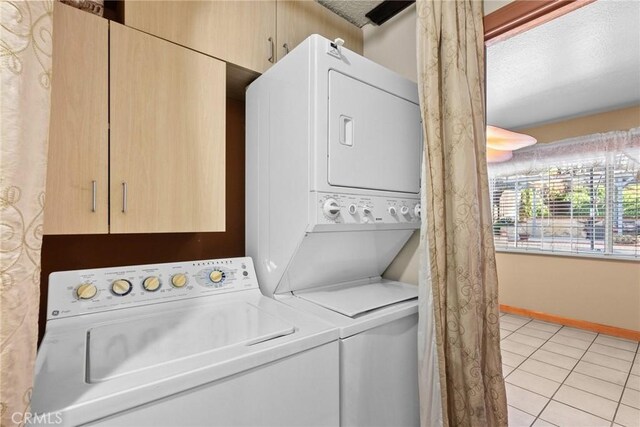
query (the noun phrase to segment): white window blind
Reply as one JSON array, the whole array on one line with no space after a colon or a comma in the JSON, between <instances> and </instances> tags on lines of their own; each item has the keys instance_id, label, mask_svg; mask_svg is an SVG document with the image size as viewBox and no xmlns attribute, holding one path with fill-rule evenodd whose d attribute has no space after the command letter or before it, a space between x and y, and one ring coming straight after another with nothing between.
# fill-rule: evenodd
<instances>
[{"instance_id":1,"label":"white window blind","mask_svg":"<svg viewBox=\"0 0 640 427\"><path fill-rule=\"evenodd\" d=\"M629 131L590 135L546 144L539 144L516 152L510 161L489 165L495 244L497 250L584 254L635 258L640 260L640 127Z\"/></svg>"}]
</instances>

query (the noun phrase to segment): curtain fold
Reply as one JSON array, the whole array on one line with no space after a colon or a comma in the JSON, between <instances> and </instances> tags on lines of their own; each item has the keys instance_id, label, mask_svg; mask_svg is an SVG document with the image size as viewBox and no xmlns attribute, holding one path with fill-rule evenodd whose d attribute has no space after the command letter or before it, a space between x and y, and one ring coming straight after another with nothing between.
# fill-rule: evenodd
<instances>
[{"instance_id":1,"label":"curtain fold","mask_svg":"<svg viewBox=\"0 0 640 427\"><path fill-rule=\"evenodd\" d=\"M23 425L30 401L37 342L40 275L40 257L49 124L52 40L52 1L4 1L0 1L0 75L1 79L0 108L1 131L0 136L0 420L2 426Z\"/></svg>"},{"instance_id":2,"label":"curtain fold","mask_svg":"<svg viewBox=\"0 0 640 427\"><path fill-rule=\"evenodd\" d=\"M423 195L425 217L420 242L428 248L428 255L424 255L420 287L420 323L419 327L420 371L421 424L430 427L432 419L426 408L432 407L432 395L440 388L443 424L454 426L490 426L507 425L507 409L499 343L499 312L497 277L493 241L490 197L486 163L483 17L482 2L470 0L462 1L417 0L417 13L418 82L425 140ZM435 330L438 385L428 378L432 356L428 353L429 326ZM433 312L426 311L431 301Z\"/></svg>"}]
</instances>

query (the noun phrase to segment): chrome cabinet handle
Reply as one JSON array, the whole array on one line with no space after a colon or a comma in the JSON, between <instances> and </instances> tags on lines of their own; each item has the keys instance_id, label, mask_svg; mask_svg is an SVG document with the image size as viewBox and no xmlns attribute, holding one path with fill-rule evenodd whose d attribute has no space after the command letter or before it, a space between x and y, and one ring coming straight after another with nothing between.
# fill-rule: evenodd
<instances>
[{"instance_id":1,"label":"chrome cabinet handle","mask_svg":"<svg viewBox=\"0 0 640 427\"><path fill-rule=\"evenodd\" d=\"M126 213L127 209L127 184L126 182L122 182L122 213Z\"/></svg>"},{"instance_id":2,"label":"chrome cabinet handle","mask_svg":"<svg viewBox=\"0 0 640 427\"><path fill-rule=\"evenodd\" d=\"M96 212L97 204L97 184L96 180L93 180L92 183L92 205L91 212Z\"/></svg>"},{"instance_id":3,"label":"chrome cabinet handle","mask_svg":"<svg viewBox=\"0 0 640 427\"><path fill-rule=\"evenodd\" d=\"M268 59L268 60L270 63L274 63L275 61L275 50L274 41L272 37L270 37L269 36L268 41L270 44L270 56Z\"/></svg>"},{"instance_id":4,"label":"chrome cabinet handle","mask_svg":"<svg viewBox=\"0 0 640 427\"><path fill-rule=\"evenodd\" d=\"M288 43L284 43L282 47L285 49L285 55L289 53L289 48Z\"/></svg>"}]
</instances>

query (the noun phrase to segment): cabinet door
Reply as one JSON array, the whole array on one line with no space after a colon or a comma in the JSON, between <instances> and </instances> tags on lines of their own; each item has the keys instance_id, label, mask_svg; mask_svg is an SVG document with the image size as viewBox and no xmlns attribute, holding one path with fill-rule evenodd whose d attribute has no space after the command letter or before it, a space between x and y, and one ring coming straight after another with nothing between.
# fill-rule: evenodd
<instances>
[{"instance_id":1,"label":"cabinet door","mask_svg":"<svg viewBox=\"0 0 640 427\"><path fill-rule=\"evenodd\" d=\"M319 34L331 40L339 37L345 40L345 47L362 55L363 50L363 37L362 30L321 5L315 1L295 0L277 0L277 60L281 59L284 55L312 34Z\"/></svg>"},{"instance_id":2,"label":"cabinet door","mask_svg":"<svg viewBox=\"0 0 640 427\"><path fill-rule=\"evenodd\" d=\"M225 231L225 64L215 59L127 27L112 22L110 52L110 110L111 128L110 161L111 233L183 232Z\"/></svg>"},{"instance_id":3,"label":"cabinet door","mask_svg":"<svg viewBox=\"0 0 640 427\"><path fill-rule=\"evenodd\" d=\"M174 0L170 1L125 1L125 25L132 27L251 70L262 73L275 61L273 49L275 42L275 0L203 1Z\"/></svg>"},{"instance_id":4,"label":"cabinet door","mask_svg":"<svg viewBox=\"0 0 640 427\"><path fill-rule=\"evenodd\" d=\"M51 88L51 113L44 224L44 234L80 234L108 232L108 21L104 19L54 1L53 65Z\"/></svg>"}]
</instances>

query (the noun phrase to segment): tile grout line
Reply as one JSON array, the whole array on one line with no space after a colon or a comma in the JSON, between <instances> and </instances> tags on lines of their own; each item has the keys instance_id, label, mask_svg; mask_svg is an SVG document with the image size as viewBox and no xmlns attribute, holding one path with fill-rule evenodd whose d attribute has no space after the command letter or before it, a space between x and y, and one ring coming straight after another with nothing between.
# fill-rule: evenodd
<instances>
[{"instance_id":1,"label":"tile grout line","mask_svg":"<svg viewBox=\"0 0 640 427\"><path fill-rule=\"evenodd\" d=\"M603 353L593 350L592 351L593 353L608 357L614 359L620 360L629 363L633 363L633 362L619 357L608 354ZM607 348L628 352L634 355L634 359L636 353L632 351L627 350L598 343L594 343L605 347L609 347Z\"/></svg>"},{"instance_id":2,"label":"tile grout line","mask_svg":"<svg viewBox=\"0 0 640 427\"><path fill-rule=\"evenodd\" d=\"M504 379L512 373L516 371L520 366L530 359L531 355L535 353L538 350L552 338L561 330L565 327L563 325L558 329L548 338L533 351L530 355L525 357L526 358L506 376L505 375ZM532 393L537 394L546 398L549 399L549 400L541 410L539 413L540 415L542 412L546 407L551 399L530 390L518 386L514 384L511 384L517 387L521 388ZM538 417L537 415L530 414L522 409L516 408L517 409L525 413L534 417L534 419L531 425L532 425L537 421ZM524 324L511 333L513 333L530 323L535 319L529 317L529 321ZM530 374L538 376L538 375L531 373ZM527 371L523 371L528 373L530 373ZM577 364L579 362L576 362L576 366ZM533 359L531 360L535 360L537 359ZM569 372L568 376L571 372ZM595 341L595 336L594 339ZM551 365L554 366L556 365ZM543 378L545 377L540 377Z\"/></svg>"},{"instance_id":3,"label":"tile grout line","mask_svg":"<svg viewBox=\"0 0 640 427\"><path fill-rule=\"evenodd\" d=\"M524 362L529 359L529 355L528 356L524 358L524 360L515 367L513 367L513 369L510 373L505 376L503 374L503 380L506 384L506 377L507 377L512 373L516 371ZM529 317L529 321L525 323L509 334L510 335L514 333L520 329L533 321L533 319ZM517 409L525 414L533 416L533 414L531 414L521 409L513 407L513 408ZM530 390L525 389L514 384L510 384L525 390L536 394L538 393L533 392ZM538 347L534 352L538 350L540 348ZM534 415L534 423L537 418L536 419ZM507 401L507 405L510 406L508 402L508 399ZM502 353L502 347L500 350L501 350ZM557 330L563 329L561 328ZM548 338L554 337L552 336ZM508 336L504 338L506 339ZM518 353L513 353L516 354Z\"/></svg>"},{"instance_id":4,"label":"tile grout line","mask_svg":"<svg viewBox=\"0 0 640 427\"><path fill-rule=\"evenodd\" d=\"M561 382L559 387L555 391L549 399L536 418L533 423L535 423L540 417L544 411L560 389L565 383L567 378L574 372L575 367L579 364L582 359L587 353L597 338L601 334L597 333L593 340L588 347L574 365L563 381ZM573 408L595 416L598 416L596 415L578 408ZM558 402L568 406L573 407L573 406L565 404L566 403Z\"/></svg>"},{"instance_id":5,"label":"tile grout line","mask_svg":"<svg viewBox=\"0 0 640 427\"><path fill-rule=\"evenodd\" d=\"M513 369L510 373L505 376L503 374L503 380L520 367L528 358L529 357L524 357L526 358L515 367L513 367ZM529 317L529 321L519 327L510 334L508 335L510 335L531 322L534 319L530 318ZM499 350L502 352L502 348ZM502 354L501 355L501 361L502 359ZM506 336L505 339L507 338ZM516 354L518 353L513 353Z\"/></svg>"},{"instance_id":6,"label":"tile grout line","mask_svg":"<svg viewBox=\"0 0 640 427\"><path fill-rule=\"evenodd\" d=\"M613 419L611 425L612 427L615 422L616 417L620 407L622 404L622 400L627 389L627 385L629 381L631 374L632 369L633 371L633 366L636 360L640 360L638 357L638 352L640 349L640 342L636 344L636 351L633 359L631 363L631 368L630 368L624 385L622 391L620 398L616 407L616 409L614 412Z\"/></svg>"},{"instance_id":7,"label":"tile grout line","mask_svg":"<svg viewBox=\"0 0 640 427\"><path fill-rule=\"evenodd\" d=\"M516 371L522 364L528 360L530 356L526 356L523 361L515 367L513 367L513 369L510 373L505 376L503 374L503 380L505 383L505 387L506 385L506 377L507 377L512 373ZM530 318L529 317L529 321L525 323L509 334L510 335L514 333L531 322L534 319ZM537 420L537 417L521 409L514 407L512 407L528 415L534 416L534 420L532 424ZM527 389L525 389L514 384L510 384L512 385L535 394L539 394ZM556 334L555 333L549 337L545 343L552 337ZM537 351L540 347L539 347L533 352ZM508 398L507 401L507 405L510 406L508 402ZM502 353L502 348L500 350ZM557 330L563 329L561 328ZM508 336L504 338L506 339ZM545 397L546 399L546 396L542 396ZM502 341L501 339L500 342Z\"/></svg>"},{"instance_id":8,"label":"tile grout line","mask_svg":"<svg viewBox=\"0 0 640 427\"><path fill-rule=\"evenodd\" d=\"M572 359L577 359L581 360L582 357L578 358L551 350L550 349L542 348L546 342L539 347L529 356L524 356L520 354L507 350L502 350L525 358L526 359L515 367L513 366L514 370L518 368L538 350L543 350L552 354ZM606 368L622 373L627 373L627 370L622 370L605 365L596 362L590 361L584 361L587 363L597 366ZM577 347L574 347L567 344L559 343L553 341L550 343L554 343L575 349L580 350L584 352L583 357L591 346L596 341L597 335L594 337L594 341L592 341L587 349L583 350ZM585 373L577 372L582 375L587 376L594 379L602 381L619 386L620 385L612 381L593 376ZM531 359L538 362L562 369L570 370L562 366L552 364L554 363L541 361L537 359ZM633 366L633 362L629 362L628 360L622 359L593 351L592 353L609 357L628 363L631 363ZM616 347L607 346L612 348L622 350ZM527 345L528 344L523 344L516 341L516 343L523 345ZM548 342L554 335L547 340ZM533 372L525 371L534 374ZM588 392L587 391L580 389L582 391ZM561 330L559 328L558 332ZM533 347L532 345L528 347ZM627 349L623 351L628 351ZM503 338L507 339L508 337ZM513 367L508 365L506 366ZM604 397L599 395L597 396ZM632 353L631 351L628 352Z\"/></svg>"},{"instance_id":9,"label":"tile grout line","mask_svg":"<svg viewBox=\"0 0 640 427\"><path fill-rule=\"evenodd\" d=\"M589 351L599 336L609 337L609 335L599 333L595 333L587 348L583 352L583 353L579 358L575 358L564 354L545 349L545 351L558 355L572 359L577 359L576 362L565 377L551 397L548 397L514 384L509 383L511 385L548 399L548 400L537 416L534 417L533 425L539 419L541 415L563 385L567 386L591 395L614 402L616 401L600 395L565 384L567 379L574 371L576 366L582 361L584 357ZM534 359L530 357L539 350L556 335L563 336L558 334L564 329L568 327L564 325L560 325L560 328L541 344L537 348L533 346L528 346L536 349L528 356L524 356L526 358L515 367L512 367L513 369L505 378L518 369L529 359L552 366L566 370L566 368ZM627 378L623 387L621 395L618 400L616 410L613 415L613 418L610 422L611 427L615 422L615 418L618 410L628 382L631 375L631 371L636 360L640 360L640 356L638 353L640 343L636 343L636 352L629 351L635 355L631 363L631 367L627 373ZM562 402L556 401L562 404L595 417L608 421L601 416L580 408ZM520 317L524 319L528 319L529 320L511 332L510 330L508 335L499 341L501 341L508 338L511 335L515 333L536 319ZM582 375L601 381L620 386L619 384L586 374L580 373ZM555 381L532 372L522 369L522 371L529 373L529 374L555 382ZM628 351L630 350L623 349L605 344L599 343L597 344L614 349ZM611 357L625 362L629 362L627 360L604 354L606 356ZM567 344L557 343L566 346L580 350L582 349ZM597 363L589 362L594 365L607 368L609 367ZM533 416L533 415L519 408L513 407L526 414ZM535 338L543 339L539 337L528 335L523 332L518 332L524 335ZM589 342L576 337L566 336L572 338L586 342ZM514 342L523 345L528 345L515 341ZM620 372L624 372L613 368L609 368ZM593 351L597 354L603 354ZM513 353L520 356L523 356L519 354ZM544 420L542 421L549 422Z\"/></svg>"}]
</instances>

